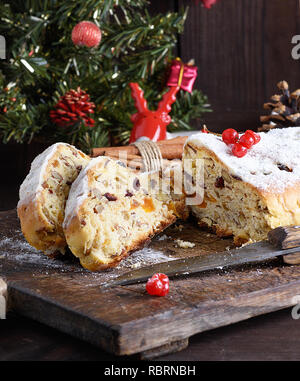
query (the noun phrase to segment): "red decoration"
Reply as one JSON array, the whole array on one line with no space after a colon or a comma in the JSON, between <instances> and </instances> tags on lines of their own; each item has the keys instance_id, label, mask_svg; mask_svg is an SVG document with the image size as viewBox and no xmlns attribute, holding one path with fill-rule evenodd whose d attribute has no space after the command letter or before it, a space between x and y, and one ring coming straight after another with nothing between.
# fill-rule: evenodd
<instances>
[{"instance_id":1,"label":"red decoration","mask_svg":"<svg viewBox=\"0 0 300 381\"><path fill-rule=\"evenodd\" d=\"M80 121L83 121L86 126L92 127L95 122L88 114L93 113L95 107L94 103L89 101L90 99L89 95L78 87L76 91L72 89L63 96L60 99L53 110L50 111L50 117L53 123L59 126L63 127L67 126L71 126Z\"/></svg>"},{"instance_id":2,"label":"red decoration","mask_svg":"<svg viewBox=\"0 0 300 381\"><path fill-rule=\"evenodd\" d=\"M176 95L179 90L179 86L175 87L170 87L168 91L164 94L162 99L160 102L156 111L152 111L148 109L147 102L144 97L144 93L137 83L130 83L131 95L135 102L135 106L138 112L131 116L131 120L134 124L129 143L135 142L138 140L151 140L155 142L159 140L166 140L167 125L171 122L171 117L168 115L171 110L171 106L176 100Z\"/></svg>"},{"instance_id":3,"label":"red decoration","mask_svg":"<svg viewBox=\"0 0 300 381\"><path fill-rule=\"evenodd\" d=\"M167 82L167 86L176 86L174 87L180 86L180 88L190 93L192 92L194 83L196 79L197 75L197 67L188 63L189 64L185 64L178 58L173 61L171 65L169 78Z\"/></svg>"},{"instance_id":4,"label":"red decoration","mask_svg":"<svg viewBox=\"0 0 300 381\"><path fill-rule=\"evenodd\" d=\"M219 0L201 0L202 3L204 7L210 9L212 5L213 5Z\"/></svg>"},{"instance_id":5,"label":"red decoration","mask_svg":"<svg viewBox=\"0 0 300 381\"><path fill-rule=\"evenodd\" d=\"M169 290L169 280L168 276L162 273L156 273L158 274L154 274L150 279L149 278L146 284L146 288L147 292L151 295L160 296L164 296L168 294Z\"/></svg>"},{"instance_id":6,"label":"red decoration","mask_svg":"<svg viewBox=\"0 0 300 381\"><path fill-rule=\"evenodd\" d=\"M75 26L72 31L72 40L75 45L79 46L94 47L98 46L101 40L102 34L100 29L95 23L88 21L82 21Z\"/></svg>"}]
</instances>

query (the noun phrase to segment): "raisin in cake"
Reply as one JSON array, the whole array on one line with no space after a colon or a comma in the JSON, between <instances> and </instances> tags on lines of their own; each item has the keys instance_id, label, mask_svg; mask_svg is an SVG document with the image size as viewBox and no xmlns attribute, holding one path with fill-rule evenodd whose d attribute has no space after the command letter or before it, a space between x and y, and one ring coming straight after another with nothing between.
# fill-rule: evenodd
<instances>
[{"instance_id":1,"label":"raisin in cake","mask_svg":"<svg viewBox=\"0 0 300 381\"><path fill-rule=\"evenodd\" d=\"M79 258L82 266L92 271L104 269L115 265L132 251L141 247L155 234L161 231L176 220L174 212L164 203L148 193L148 190L142 187L139 175L119 164L115 160L105 157L99 157L91 160L89 164L80 174L73 184L71 188L65 211L65 219L63 225L65 236L70 249L75 256Z\"/></svg>"},{"instance_id":2,"label":"raisin in cake","mask_svg":"<svg viewBox=\"0 0 300 381\"><path fill-rule=\"evenodd\" d=\"M62 227L62 223L64 219L64 208L71 184L75 180L82 168L86 166L90 160L88 156L74 147L64 143L58 143L49 147L42 153L35 158L31 165L30 171L20 188L20 199L18 203L18 214L21 224L22 231L26 239L31 245L47 254L52 254L58 251L64 254L66 243Z\"/></svg>"},{"instance_id":3,"label":"raisin in cake","mask_svg":"<svg viewBox=\"0 0 300 381\"><path fill-rule=\"evenodd\" d=\"M192 162L192 181L198 176L204 175L204 197L198 204L190 206L191 211L197 219L200 225L212 228L220 236L234 236L234 240L237 245L266 238L268 231L279 226L300 224L300 128L275 129L267 133L260 133L261 141L252 147L244 157L240 158L233 156L230 147L225 144L218 135L201 133L191 136L187 141L184 148L183 163Z\"/></svg>"}]
</instances>

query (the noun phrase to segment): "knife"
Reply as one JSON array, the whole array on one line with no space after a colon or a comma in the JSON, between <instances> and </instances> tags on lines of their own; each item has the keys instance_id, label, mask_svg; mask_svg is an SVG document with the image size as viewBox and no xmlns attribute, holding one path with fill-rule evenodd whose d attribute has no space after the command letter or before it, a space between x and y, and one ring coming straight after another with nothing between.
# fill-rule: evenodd
<instances>
[{"instance_id":1,"label":"knife","mask_svg":"<svg viewBox=\"0 0 300 381\"><path fill-rule=\"evenodd\" d=\"M102 287L118 286L138 283L146 281L155 273L163 273L171 277L199 273L210 270L227 268L247 264L263 262L272 258L283 256L285 263L292 264L300 264L300 226L291 226L289 227L279 227L270 231L268 235L268 240L262 241L247 245L243 247L220 252L172 260L151 265L127 272L103 284Z\"/></svg>"}]
</instances>

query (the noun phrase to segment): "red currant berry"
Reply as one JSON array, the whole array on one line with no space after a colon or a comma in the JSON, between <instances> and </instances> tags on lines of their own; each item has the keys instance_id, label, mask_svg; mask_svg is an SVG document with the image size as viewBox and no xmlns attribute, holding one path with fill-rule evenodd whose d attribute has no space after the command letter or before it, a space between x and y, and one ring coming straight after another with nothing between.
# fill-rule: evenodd
<instances>
[{"instance_id":1,"label":"red currant berry","mask_svg":"<svg viewBox=\"0 0 300 381\"><path fill-rule=\"evenodd\" d=\"M237 131L233 129L227 129L223 131L222 136L222 140L223 140L226 145L227 143L227 145L236 143L239 137L239 135Z\"/></svg>"},{"instance_id":2,"label":"red currant berry","mask_svg":"<svg viewBox=\"0 0 300 381\"><path fill-rule=\"evenodd\" d=\"M163 296L167 295L169 291L169 279L167 275L160 273L156 273L158 274L154 274L151 278L149 278L146 285L146 289L147 291L150 295Z\"/></svg>"},{"instance_id":3,"label":"red currant berry","mask_svg":"<svg viewBox=\"0 0 300 381\"><path fill-rule=\"evenodd\" d=\"M255 144L255 142L254 137L250 134L243 134L239 140L239 143L243 146L249 149Z\"/></svg>"},{"instance_id":4,"label":"red currant berry","mask_svg":"<svg viewBox=\"0 0 300 381\"><path fill-rule=\"evenodd\" d=\"M241 144L239 143L235 143L232 147L232 152L234 156L235 154L235 156L240 158L244 156L245 156L248 151L246 147L245 147Z\"/></svg>"},{"instance_id":5,"label":"red currant berry","mask_svg":"<svg viewBox=\"0 0 300 381\"><path fill-rule=\"evenodd\" d=\"M249 134L250 135L254 138L254 144L257 144L261 139L260 135L251 130L247 130L245 133L245 135Z\"/></svg>"}]
</instances>

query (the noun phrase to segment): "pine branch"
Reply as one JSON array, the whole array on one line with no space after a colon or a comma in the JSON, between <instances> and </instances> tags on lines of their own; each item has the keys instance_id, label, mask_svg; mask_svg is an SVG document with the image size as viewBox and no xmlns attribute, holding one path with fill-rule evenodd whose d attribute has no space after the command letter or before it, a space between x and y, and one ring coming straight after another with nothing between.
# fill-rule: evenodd
<instances>
[{"instance_id":1,"label":"pine branch","mask_svg":"<svg viewBox=\"0 0 300 381\"><path fill-rule=\"evenodd\" d=\"M0 34L5 36L9 48L7 60L0 60L0 86L5 87L12 83L11 91L0 94L0 134L4 142L11 140L19 142L27 141L35 137L40 137L50 142L57 139L73 142L81 147L87 152L95 146L112 143L127 144L132 126L130 117L135 110L128 83L137 82L142 86L150 108L156 108L166 89L166 72L176 46L178 34L182 33L187 11L173 12L151 16L147 10L148 0L67 0L5 0L5 4L0 6ZM49 113L60 97L69 90L78 86L87 91L97 108L94 117L97 124L91 129L79 124L69 129L61 129L51 123ZM209 110L206 97L199 91L194 91L191 95L181 91L172 107L170 129L191 129L191 121ZM71 38L72 28L81 20L90 20L99 25L102 31L102 40L98 48L77 47L73 44Z\"/></svg>"}]
</instances>

